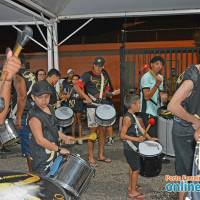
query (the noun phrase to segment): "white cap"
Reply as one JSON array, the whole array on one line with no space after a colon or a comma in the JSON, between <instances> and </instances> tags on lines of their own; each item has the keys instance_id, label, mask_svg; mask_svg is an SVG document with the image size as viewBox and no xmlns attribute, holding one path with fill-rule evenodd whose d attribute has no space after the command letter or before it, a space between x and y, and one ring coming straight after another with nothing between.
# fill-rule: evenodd
<instances>
[{"instance_id":1,"label":"white cap","mask_svg":"<svg viewBox=\"0 0 200 200\"><path fill-rule=\"evenodd\" d=\"M74 71L73 69L69 69L67 72L67 74L71 72L75 72Z\"/></svg>"}]
</instances>

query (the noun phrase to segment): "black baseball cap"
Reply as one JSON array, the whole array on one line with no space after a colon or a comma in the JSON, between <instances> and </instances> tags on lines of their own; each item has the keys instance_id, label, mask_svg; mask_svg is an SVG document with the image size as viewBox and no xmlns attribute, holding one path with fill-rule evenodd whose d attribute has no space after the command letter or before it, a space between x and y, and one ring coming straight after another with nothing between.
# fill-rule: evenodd
<instances>
[{"instance_id":1,"label":"black baseball cap","mask_svg":"<svg viewBox=\"0 0 200 200\"><path fill-rule=\"evenodd\" d=\"M51 92L49 84L45 81L38 81L33 85L31 93L32 94L35 96L40 96L44 94L52 94L52 92Z\"/></svg>"},{"instance_id":2,"label":"black baseball cap","mask_svg":"<svg viewBox=\"0 0 200 200\"><path fill-rule=\"evenodd\" d=\"M99 65L101 67L103 67L105 63L105 62L104 58L100 57L96 57L94 63L92 64Z\"/></svg>"}]
</instances>

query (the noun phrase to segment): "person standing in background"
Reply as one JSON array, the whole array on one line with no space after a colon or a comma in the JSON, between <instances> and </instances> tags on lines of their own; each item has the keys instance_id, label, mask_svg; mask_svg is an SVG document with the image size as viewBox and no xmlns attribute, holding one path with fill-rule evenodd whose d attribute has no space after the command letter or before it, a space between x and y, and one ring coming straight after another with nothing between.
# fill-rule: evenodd
<instances>
[{"instance_id":1,"label":"person standing in background","mask_svg":"<svg viewBox=\"0 0 200 200\"><path fill-rule=\"evenodd\" d=\"M44 69L40 69L35 72L36 79L37 81L41 81L46 79L46 71L45 73Z\"/></svg>"}]
</instances>

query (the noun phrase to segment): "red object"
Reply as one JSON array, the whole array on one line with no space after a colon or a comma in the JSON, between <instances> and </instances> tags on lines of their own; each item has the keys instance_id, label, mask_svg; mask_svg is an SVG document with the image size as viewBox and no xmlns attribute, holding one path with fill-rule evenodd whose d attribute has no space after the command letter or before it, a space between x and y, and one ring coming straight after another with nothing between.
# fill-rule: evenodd
<instances>
[{"instance_id":1,"label":"red object","mask_svg":"<svg viewBox=\"0 0 200 200\"><path fill-rule=\"evenodd\" d=\"M153 125L155 124L155 121L152 117L150 120L149 118L148 124Z\"/></svg>"},{"instance_id":2,"label":"red object","mask_svg":"<svg viewBox=\"0 0 200 200\"><path fill-rule=\"evenodd\" d=\"M144 72L150 68L151 67L147 64L144 64L144 66L142 70L144 71L142 72Z\"/></svg>"}]
</instances>

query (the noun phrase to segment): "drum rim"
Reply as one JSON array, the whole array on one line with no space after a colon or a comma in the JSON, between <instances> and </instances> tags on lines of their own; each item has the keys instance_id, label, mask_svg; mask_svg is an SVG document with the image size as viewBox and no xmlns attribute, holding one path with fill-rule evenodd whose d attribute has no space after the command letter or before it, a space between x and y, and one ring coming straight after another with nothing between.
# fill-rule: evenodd
<instances>
[{"instance_id":1,"label":"drum rim","mask_svg":"<svg viewBox=\"0 0 200 200\"><path fill-rule=\"evenodd\" d=\"M116 116L113 118L108 120L104 120L100 118L99 118L95 115L94 119L95 121L99 126L106 127L112 126L116 121ZM103 121L109 121L114 120L111 124L107 125L104 125L100 124L95 120L98 119L99 119Z\"/></svg>"}]
</instances>

